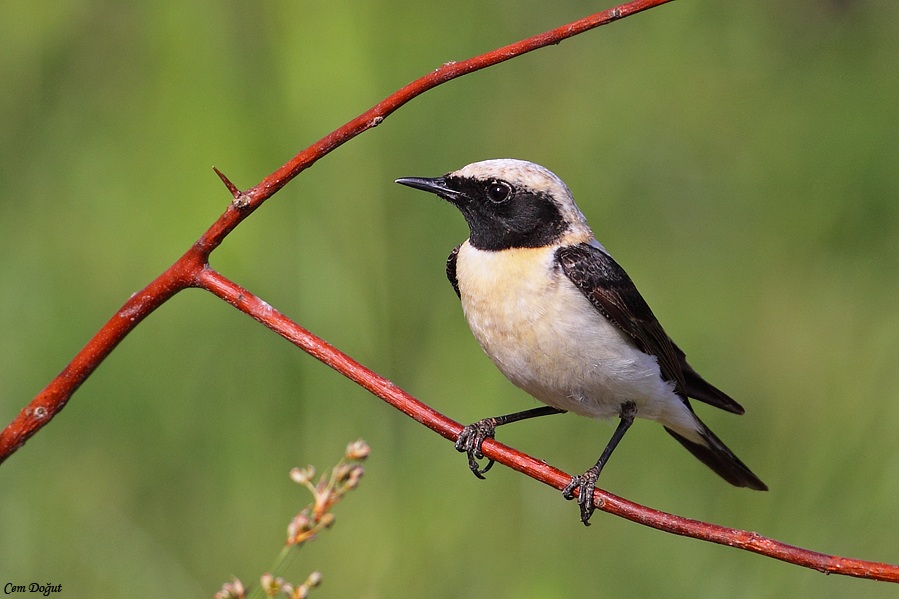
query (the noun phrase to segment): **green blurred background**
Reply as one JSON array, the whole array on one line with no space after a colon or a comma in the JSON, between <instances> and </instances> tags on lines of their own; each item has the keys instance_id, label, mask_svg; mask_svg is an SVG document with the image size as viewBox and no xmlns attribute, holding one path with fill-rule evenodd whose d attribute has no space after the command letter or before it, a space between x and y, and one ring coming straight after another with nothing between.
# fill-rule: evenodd
<instances>
[{"instance_id":1,"label":"green blurred background","mask_svg":"<svg viewBox=\"0 0 899 599\"><path fill-rule=\"evenodd\" d=\"M443 271L445 256L468 232L451 206L391 183L396 176L433 176L484 158L520 157L544 164L566 180L601 240L630 273L662 322L701 372L748 408L740 418L699 405L701 416L772 488L766 494L731 488L649 422L633 428L600 480L612 492L659 509L760 533L824 552L899 563L899 389L895 361L899 348L899 4L892 0L817 0L742 2L695 1L670 4L432 90L305 172L237 229L213 256L213 267L436 408L463 423L535 404L503 379L473 341ZM478 482L452 446L209 294L187 290L141 324L86 383L56 420L0 467L0 584L62 583L64 597L210 597L232 574L251 581L271 565L291 517L308 498L286 475L295 464L333 465L348 441L362 436L373 448L361 487L336 509L337 525L299 554L291 579L320 568L325 581L314 597L895 597L895 586L820 574L743 552L664 534L598 512L588 530L558 492L498 466ZM0 426L12 419L128 297L172 263L226 207L229 197L210 167L217 165L242 188L250 187L298 151L403 85L448 60L463 59L605 8L607 4L521 0L266 2L2 1L0 11ZM566 415L503 428L500 439L573 473L592 464L613 426Z\"/></svg>"}]
</instances>

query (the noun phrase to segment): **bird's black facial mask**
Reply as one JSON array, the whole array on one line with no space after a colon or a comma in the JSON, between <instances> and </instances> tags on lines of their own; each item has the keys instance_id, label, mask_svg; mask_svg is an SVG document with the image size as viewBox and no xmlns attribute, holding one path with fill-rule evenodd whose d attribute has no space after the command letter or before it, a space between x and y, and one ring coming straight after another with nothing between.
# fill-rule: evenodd
<instances>
[{"instance_id":1,"label":"bird's black facial mask","mask_svg":"<svg viewBox=\"0 0 899 599\"><path fill-rule=\"evenodd\" d=\"M398 183L433 193L455 205L462 213L470 228L470 242L473 247L484 250L497 250L546 246L559 239L566 229L566 224L557 206L547 194L516 188L508 182L496 179L484 180L447 176L435 178L408 178L396 179Z\"/></svg>"}]
</instances>

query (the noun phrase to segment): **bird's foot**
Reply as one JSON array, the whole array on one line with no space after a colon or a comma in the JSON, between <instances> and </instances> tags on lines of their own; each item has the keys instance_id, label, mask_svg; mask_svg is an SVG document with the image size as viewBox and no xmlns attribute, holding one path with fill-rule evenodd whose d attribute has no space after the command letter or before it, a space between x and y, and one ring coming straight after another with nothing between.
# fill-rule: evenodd
<instances>
[{"instance_id":1,"label":"bird's foot","mask_svg":"<svg viewBox=\"0 0 899 599\"><path fill-rule=\"evenodd\" d=\"M484 459L481 447L485 439L494 437L497 422L497 418L486 418L465 427L460 434L455 444L455 449L468 455L469 468L477 478L484 479L484 474L494 465L494 460L488 458L486 467L480 468L479 460Z\"/></svg>"},{"instance_id":2,"label":"bird's foot","mask_svg":"<svg viewBox=\"0 0 899 599\"><path fill-rule=\"evenodd\" d=\"M590 519L597 506L594 500L594 493L598 476L602 466L594 466L581 475L574 476L562 491L563 497L568 500L574 499L576 489L577 493L577 502L580 507L581 521L586 526L590 525Z\"/></svg>"}]
</instances>

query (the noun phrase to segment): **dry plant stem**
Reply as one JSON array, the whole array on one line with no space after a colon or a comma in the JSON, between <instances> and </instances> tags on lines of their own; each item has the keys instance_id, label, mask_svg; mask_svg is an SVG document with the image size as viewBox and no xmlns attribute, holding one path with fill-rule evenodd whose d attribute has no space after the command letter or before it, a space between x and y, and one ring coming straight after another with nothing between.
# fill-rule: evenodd
<instances>
[{"instance_id":1,"label":"dry plant stem","mask_svg":"<svg viewBox=\"0 0 899 599\"><path fill-rule=\"evenodd\" d=\"M284 316L259 298L209 268L209 255L238 224L296 175L345 142L380 123L387 116L412 99L446 81L563 40L593 28L664 3L671 0L637 0L465 61L448 63L408 85L300 153L253 188L243 193L217 170L235 199L226 211L180 259L145 288L131 297L48 386L0 433L0 462L6 459L61 410L74 392L133 328L160 305L185 288L200 287L220 297L393 406L452 441L462 431L462 426L413 398L390 381L378 375ZM743 549L820 571L899 583L899 566L831 556L787 545L750 532L726 528L657 511L597 489L594 497L600 510L661 530ZM485 456L560 490L572 478L568 474L489 438L482 446Z\"/></svg>"}]
</instances>

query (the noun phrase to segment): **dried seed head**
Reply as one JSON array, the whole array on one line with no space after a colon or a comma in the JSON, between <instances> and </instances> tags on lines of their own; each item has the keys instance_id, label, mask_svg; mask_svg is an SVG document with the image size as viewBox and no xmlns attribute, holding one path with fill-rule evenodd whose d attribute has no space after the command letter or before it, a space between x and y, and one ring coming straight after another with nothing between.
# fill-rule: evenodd
<instances>
[{"instance_id":1,"label":"dried seed head","mask_svg":"<svg viewBox=\"0 0 899 599\"><path fill-rule=\"evenodd\" d=\"M304 485L310 483L315 476L316 471L313 465L309 465L304 468L295 467L291 469L290 474L291 479L295 482Z\"/></svg>"},{"instance_id":2,"label":"dried seed head","mask_svg":"<svg viewBox=\"0 0 899 599\"><path fill-rule=\"evenodd\" d=\"M273 577L270 573L266 573L261 576L260 580L261 588L268 596L273 597L281 591L285 583L284 579L280 577Z\"/></svg>"},{"instance_id":3,"label":"dried seed head","mask_svg":"<svg viewBox=\"0 0 899 599\"><path fill-rule=\"evenodd\" d=\"M320 571L313 571L308 577L304 584L306 586L310 588L318 587L321 583L322 579L322 575Z\"/></svg>"},{"instance_id":4,"label":"dried seed head","mask_svg":"<svg viewBox=\"0 0 899 599\"><path fill-rule=\"evenodd\" d=\"M224 583L221 589L214 594L214 599L244 599L245 595L245 590L240 580L235 577L232 582Z\"/></svg>"},{"instance_id":5,"label":"dried seed head","mask_svg":"<svg viewBox=\"0 0 899 599\"><path fill-rule=\"evenodd\" d=\"M354 465L349 472L345 480L345 488L352 489L358 486L359 481L364 473L364 469L358 465Z\"/></svg>"},{"instance_id":6,"label":"dried seed head","mask_svg":"<svg viewBox=\"0 0 899 599\"><path fill-rule=\"evenodd\" d=\"M358 440L350 443L347 447L345 453L346 460L361 461L367 458L370 452L370 448L364 440Z\"/></svg>"}]
</instances>

